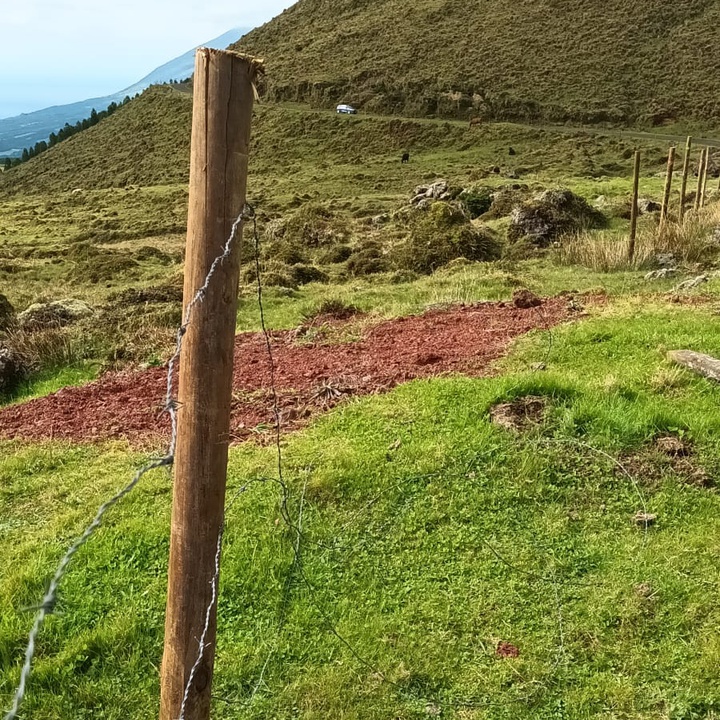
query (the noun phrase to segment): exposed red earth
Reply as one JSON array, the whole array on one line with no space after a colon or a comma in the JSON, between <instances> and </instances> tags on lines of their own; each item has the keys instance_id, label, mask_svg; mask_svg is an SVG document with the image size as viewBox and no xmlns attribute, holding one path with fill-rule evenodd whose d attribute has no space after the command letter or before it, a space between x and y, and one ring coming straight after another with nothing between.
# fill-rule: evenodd
<instances>
[{"instance_id":1,"label":"exposed red earth","mask_svg":"<svg viewBox=\"0 0 720 720\"><path fill-rule=\"evenodd\" d=\"M546 329L577 315L576 304L563 297L545 300L542 306L522 309L506 303L483 303L430 311L421 315L392 319L365 327L357 338L343 341L343 330L352 333L353 323L332 324L333 342L310 342L311 334L288 331L272 332L276 385L284 430L297 428L311 417L348 397L381 392L412 379L454 373L477 377L491 374L491 362L502 356L513 339L535 328ZM125 438L134 444L157 443L169 435L169 419L162 411L166 374L164 367L139 371L112 372L85 386L65 388L51 395L0 410L0 437L45 440L50 438L89 441ZM243 333L236 337L231 433L233 443L262 434L273 426L270 362L262 333Z\"/></svg>"}]
</instances>

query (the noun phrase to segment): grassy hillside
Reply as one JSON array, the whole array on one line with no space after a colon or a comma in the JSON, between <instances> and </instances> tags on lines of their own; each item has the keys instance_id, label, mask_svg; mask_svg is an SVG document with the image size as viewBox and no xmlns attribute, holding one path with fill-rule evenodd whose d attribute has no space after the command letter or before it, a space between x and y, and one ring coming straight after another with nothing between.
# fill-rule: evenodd
<instances>
[{"instance_id":1,"label":"grassy hillside","mask_svg":"<svg viewBox=\"0 0 720 720\"><path fill-rule=\"evenodd\" d=\"M186 182L189 170L189 148L192 99L190 94L166 86L152 88L137 99L122 107L109 118L55 146L46 152L0 176L0 193L54 193L70 191L76 188L164 185L170 183Z\"/></svg>"},{"instance_id":2,"label":"grassy hillside","mask_svg":"<svg viewBox=\"0 0 720 720\"><path fill-rule=\"evenodd\" d=\"M720 57L716 51L716 29L720 20L720 3L716 0L693 0L669 4L663 0L628 3L622 0L563 2L556 0L390 0L302 0L271 22L242 38L235 47L267 59L269 96L274 99L311 101L326 107L345 100L365 109L406 115L463 117L478 114L497 119L535 119L661 123L667 120L694 118L711 124L720 121Z\"/></svg>"},{"instance_id":3,"label":"grassy hillside","mask_svg":"<svg viewBox=\"0 0 720 720\"><path fill-rule=\"evenodd\" d=\"M291 202L295 196L314 195L352 199L360 195L404 197L416 184L436 176L464 176L466 181L476 180L497 166L500 175L516 179L625 176L631 174L631 150L638 146L646 149L643 171L653 173L665 167L666 142L648 137L641 140L616 135L596 136L566 128L553 130L506 123L490 124L469 128L466 123L418 119L403 119L369 115L347 117L302 106L261 103L256 107L251 156L251 193L274 202ZM167 87L153 88L95 126L59 144L34 159L0 175L0 196L59 194L78 188L86 190L188 183L192 95ZM403 150L411 151L411 163L403 166L399 161Z\"/></svg>"}]
</instances>

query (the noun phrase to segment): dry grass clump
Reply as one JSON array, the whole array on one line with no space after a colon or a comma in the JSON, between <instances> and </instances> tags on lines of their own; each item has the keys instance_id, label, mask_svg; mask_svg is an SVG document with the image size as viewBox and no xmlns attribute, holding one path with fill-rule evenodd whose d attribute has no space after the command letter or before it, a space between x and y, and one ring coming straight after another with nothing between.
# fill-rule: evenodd
<instances>
[{"instance_id":1,"label":"dry grass clump","mask_svg":"<svg viewBox=\"0 0 720 720\"><path fill-rule=\"evenodd\" d=\"M681 264L703 263L711 261L720 254L720 203L696 212L689 213L682 224L669 221L662 231L657 228L649 228L637 233L633 262L628 259L629 238L606 232L586 232L567 238L557 251L556 258L562 265L579 265L601 272L608 272L633 269L646 269L657 265L658 256L671 255L675 262Z\"/></svg>"}]
</instances>

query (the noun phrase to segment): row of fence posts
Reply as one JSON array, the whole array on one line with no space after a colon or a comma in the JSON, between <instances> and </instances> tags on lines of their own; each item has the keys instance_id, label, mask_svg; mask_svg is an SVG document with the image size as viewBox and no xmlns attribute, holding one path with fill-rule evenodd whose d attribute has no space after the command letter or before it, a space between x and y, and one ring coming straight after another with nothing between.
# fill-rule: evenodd
<instances>
[{"instance_id":1,"label":"row of fence posts","mask_svg":"<svg viewBox=\"0 0 720 720\"><path fill-rule=\"evenodd\" d=\"M634 156L634 172L628 257L630 263L634 261L637 230L637 220L639 212L639 188L641 157L641 152L637 150ZM704 207L707 194L708 171L710 162L710 147L706 146L701 149L698 166L698 183L692 209L696 211ZM659 227L659 232L663 233L668 221L672 184L676 154L676 146L670 146L668 155L666 177L661 208ZM678 223L682 224L685 218L687 189L691 158L692 146L692 137L688 136L685 149L678 215ZM720 180L717 188L720 193Z\"/></svg>"}]
</instances>

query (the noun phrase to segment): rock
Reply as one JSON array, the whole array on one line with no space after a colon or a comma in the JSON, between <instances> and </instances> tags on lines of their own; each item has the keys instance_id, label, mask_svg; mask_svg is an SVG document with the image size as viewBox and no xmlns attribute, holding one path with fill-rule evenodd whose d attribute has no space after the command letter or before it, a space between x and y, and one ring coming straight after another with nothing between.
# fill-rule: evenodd
<instances>
[{"instance_id":1,"label":"rock","mask_svg":"<svg viewBox=\"0 0 720 720\"><path fill-rule=\"evenodd\" d=\"M638 209L640 214L647 214L656 212L660 212L661 208L661 204L652 200L646 198L638 199Z\"/></svg>"},{"instance_id":2,"label":"rock","mask_svg":"<svg viewBox=\"0 0 720 720\"><path fill-rule=\"evenodd\" d=\"M649 272L644 276L644 280L649 281L663 279L677 275L678 270L674 268L663 268Z\"/></svg>"},{"instance_id":3,"label":"rock","mask_svg":"<svg viewBox=\"0 0 720 720\"><path fill-rule=\"evenodd\" d=\"M508 231L508 239L512 242L526 240L539 247L546 247L564 234L595 228L604 227L607 223L605 216L581 197L566 189L551 189L543 192L511 211L511 222Z\"/></svg>"},{"instance_id":4,"label":"rock","mask_svg":"<svg viewBox=\"0 0 720 720\"><path fill-rule=\"evenodd\" d=\"M448 181L441 179L429 185L419 185L414 188L412 194L411 204L418 204L423 198L441 199L445 199L449 189Z\"/></svg>"},{"instance_id":5,"label":"rock","mask_svg":"<svg viewBox=\"0 0 720 720\"><path fill-rule=\"evenodd\" d=\"M63 327L74 323L79 320L93 315L94 311L91 306L81 300L73 299L62 300L43 303L37 303L30 306L24 311L18 314L17 320L21 329L33 331L48 328Z\"/></svg>"},{"instance_id":6,"label":"rock","mask_svg":"<svg viewBox=\"0 0 720 720\"><path fill-rule=\"evenodd\" d=\"M430 197L426 197L419 200L416 205L417 209L424 210L428 208L435 203L435 199Z\"/></svg>"},{"instance_id":7,"label":"rock","mask_svg":"<svg viewBox=\"0 0 720 720\"><path fill-rule=\"evenodd\" d=\"M660 253L655 256L654 260L658 267L663 268L676 268L676 260L674 254L670 253Z\"/></svg>"},{"instance_id":8,"label":"rock","mask_svg":"<svg viewBox=\"0 0 720 720\"><path fill-rule=\"evenodd\" d=\"M707 274L703 274L689 279L684 281L680 283L674 288L673 288L672 292L676 292L680 290L685 290L692 289L706 282L708 282L709 278Z\"/></svg>"},{"instance_id":9,"label":"rock","mask_svg":"<svg viewBox=\"0 0 720 720\"><path fill-rule=\"evenodd\" d=\"M540 306L543 304L541 299L537 295L526 289L522 289L520 290L516 290L513 294L513 305L517 308L526 309Z\"/></svg>"},{"instance_id":10,"label":"rock","mask_svg":"<svg viewBox=\"0 0 720 720\"><path fill-rule=\"evenodd\" d=\"M448 191L449 187L448 182L444 180L439 180L432 184L431 184L428 190L428 196L434 198L439 199Z\"/></svg>"},{"instance_id":11,"label":"rock","mask_svg":"<svg viewBox=\"0 0 720 720\"><path fill-rule=\"evenodd\" d=\"M637 525L642 526L646 528L652 525L654 525L657 519L657 514L647 513L642 511L638 511L633 518L633 520Z\"/></svg>"},{"instance_id":12,"label":"rock","mask_svg":"<svg viewBox=\"0 0 720 720\"><path fill-rule=\"evenodd\" d=\"M16 316L15 309L6 297L2 294L0 294L0 331L4 331L7 330L16 324Z\"/></svg>"},{"instance_id":13,"label":"rock","mask_svg":"<svg viewBox=\"0 0 720 720\"><path fill-rule=\"evenodd\" d=\"M24 366L21 360L18 356L11 348L0 345L0 395L8 394L14 390L24 378L26 374Z\"/></svg>"}]
</instances>

